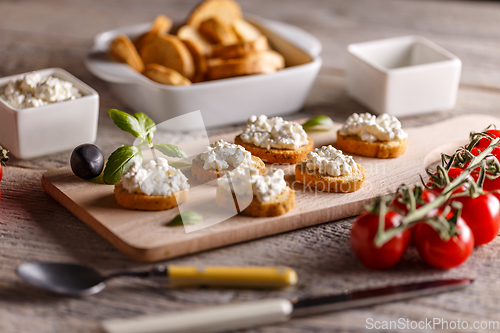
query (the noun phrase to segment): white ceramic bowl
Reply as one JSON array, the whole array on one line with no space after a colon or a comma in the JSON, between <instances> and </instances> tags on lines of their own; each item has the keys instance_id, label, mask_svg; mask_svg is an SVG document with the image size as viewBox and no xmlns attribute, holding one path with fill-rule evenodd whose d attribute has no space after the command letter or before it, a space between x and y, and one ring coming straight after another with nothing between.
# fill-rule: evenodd
<instances>
[{"instance_id":1,"label":"white ceramic bowl","mask_svg":"<svg viewBox=\"0 0 500 333\"><path fill-rule=\"evenodd\" d=\"M357 100L377 114L386 113L396 116L401 116L423 112L452 109L455 104L461 70L461 61L454 55L425 38L418 36L401 37L348 45L347 86L348 94Z\"/></svg>"},{"instance_id":2,"label":"white ceramic bowl","mask_svg":"<svg viewBox=\"0 0 500 333\"><path fill-rule=\"evenodd\" d=\"M206 127L211 127L244 122L253 114L265 114L269 116L285 115L300 110L314 82L322 63L320 56L321 44L315 37L297 27L251 16L250 20L267 36L273 48L284 55L288 67L275 73L231 78L194 84L189 86L169 86L156 83L133 70L127 65L110 60L107 54L109 42L120 34L125 34L133 38L148 30L150 24L134 25L101 33L95 37L95 43L86 60L86 66L96 76L110 83L111 90L135 111L145 112L158 123L189 112L200 110ZM193 124L184 124L179 130L193 129Z\"/></svg>"},{"instance_id":3,"label":"white ceramic bowl","mask_svg":"<svg viewBox=\"0 0 500 333\"><path fill-rule=\"evenodd\" d=\"M97 92L68 72L60 68L50 68L36 71L43 77L50 75L70 82L81 92L82 97L72 100L49 104L42 106L23 109L14 109L0 98L0 144L16 157L22 159L28 159L59 152L72 149L76 146L83 143L94 143L96 138L99 106L99 96ZM10 81L24 78L25 73L6 77L0 79L0 92L3 88Z\"/></svg>"}]
</instances>

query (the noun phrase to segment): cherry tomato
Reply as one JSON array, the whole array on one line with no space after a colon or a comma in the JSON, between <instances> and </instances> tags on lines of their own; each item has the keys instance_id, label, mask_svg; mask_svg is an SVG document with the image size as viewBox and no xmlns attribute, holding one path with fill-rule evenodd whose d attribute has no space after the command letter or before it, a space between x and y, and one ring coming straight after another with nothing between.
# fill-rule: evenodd
<instances>
[{"instance_id":1,"label":"cherry tomato","mask_svg":"<svg viewBox=\"0 0 500 333\"><path fill-rule=\"evenodd\" d=\"M461 202L463 206L461 216L470 228L474 236L475 246L486 244L492 241L498 233L500 229L500 201L492 194L484 194L475 198L469 197L459 197L452 200Z\"/></svg>"},{"instance_id":2,"label":"cherry tomato","mask_svg":"<svg viewBox=\"0 0 500 333\"><path fill-rule=\"evenodd\" d=\"M455 267L460 265L467 260L473 251L474 243L474 236L470 229L460 216L457 222L458 235L452 237L447 241L443 241L435 230L427 224L423 223L416 225L414 232L415 245L420 256L424 261L430 265L438 268L447 269Z\"/></svg>"},{"instance_id":3,"label":"cherry tomato","mask_svg":"<svg viewBox=\"0 0 500 333\"><path fill-rule=\"evenodd\" d=\"M3 174L1 162L0 164L0 182L2 179Z\"/></svg>"},{"instance_id":4,"label":"cherry tomato","mask_svg":"<svg viewBox=\"0 0 500 333\"><path fill-rule=\"evenodd\" d=\"M452 181L460 175L464 170L464 169L457 167L451 167L448 171L448 176L450 177L450 181ZM428 187L433 187L429 190L431 191L435 194L438 195L443 192L444 187L442 188L435 186L437 185L431 186L435 183L434 182L431 178L426 185ZM467 188L465 187L467 186L463 185L456 190L452 193L458 193L465 192Z\"/></svg>"},{"instance_id":5,"label":"cherry tomato","mask_svg":"<svg viewBox=\"0 0 500 333\"><path fill-rule=\"evenodd\" d=\"M417 202L416 203L416 208L418 209L424 204L434 201L437 195L432 191L428 189L423 189L422 193L421 193L420 197L416 198ZM403 203L398 200L398 198L401 198L401 194L398 194L398 197L393 200L391 204L391 207L393 207L402 212L403 212L405 216L408 212L407 205Z\"/></svg>"},{"instance_id":6,"label":"cherry tomato","mask_svg":"<svg viewBox=\"0 0 500 333\"><path fill-rule=\"evenodd\" d=\"M403 257L409 245L410 239L410 232L407 230L398 234L392 239L379 248L375 247L374 242L378 227L379 216L371 213L366 213L357 218L351 229L350 238L351 246L355 254L364 266L370 269L378 270L391 268ZM385 217L385 230L391 227L395 227L400 225L402 219L401 215L393 211L388 211Z\"/></svg>"},{"instance_id":7,"label":"cherry tomato","mask_svg":"<svg viewBox=\"0 0 500 333\"><path fill-rule=\"evenodd\" d=\"M486 138L483 138L479 140L475 147L480 148L478 149L483 149L489 146L491 141L490 140ZM485 131L487 132L489 137L495 138L500 137L500 131L498 130L493 129Z\"/></svg>"}]
</instances>

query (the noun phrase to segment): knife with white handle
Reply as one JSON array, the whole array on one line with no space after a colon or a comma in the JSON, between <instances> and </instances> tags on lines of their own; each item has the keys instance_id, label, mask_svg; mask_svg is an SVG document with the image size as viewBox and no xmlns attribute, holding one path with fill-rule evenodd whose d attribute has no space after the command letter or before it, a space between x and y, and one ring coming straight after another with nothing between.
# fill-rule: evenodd
<instances>
[{"instance_id":1,"label":"knife with white handle","mask_svg":"<svg viewBox=\"0 0 500 333\"><path fill-rule=\"evenodd\" d=\"M459 289L469 285L474 281L470 279L448 279L444 280L435 280L424 282L391 286L377 289L346 291L345 293L315 298L308 298L294 302L284 298L268 299L250 302L222 305L199 309L168 313L161 315L143 316L130 319L119 319L104 321L102 326L106 333L168 333L223 332L284 322L292 318L319 314L323 313L396 301Z\"/></svg>"}]
</instances>

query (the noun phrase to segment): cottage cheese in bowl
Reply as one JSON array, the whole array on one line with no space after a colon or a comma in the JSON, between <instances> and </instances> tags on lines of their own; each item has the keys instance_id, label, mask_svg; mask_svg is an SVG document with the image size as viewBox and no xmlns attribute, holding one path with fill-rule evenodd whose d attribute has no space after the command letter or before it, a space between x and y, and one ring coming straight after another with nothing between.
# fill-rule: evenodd
<instances>
[{"instance_id":1,"label":"cottage cheese in bowl","mask_svg":"<svg viewBox=\"0 0 500 333\"><path fill-rule=\"evenodd\" d=\"M5 86L0 96L7 104L16 109L22 109L41 106L62 101L73 100L82 96L81 92L69 82L53 76L48 76L42 77L38 72L33 72L24 75L23 79L12 80Z\"/></svg>"}]
</instances>

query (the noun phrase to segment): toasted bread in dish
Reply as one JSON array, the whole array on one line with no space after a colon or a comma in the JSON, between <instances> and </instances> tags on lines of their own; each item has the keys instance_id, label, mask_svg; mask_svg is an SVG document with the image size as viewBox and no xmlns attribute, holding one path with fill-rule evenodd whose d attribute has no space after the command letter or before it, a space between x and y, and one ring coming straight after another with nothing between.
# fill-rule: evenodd
<instances>
[{"instance_id":1,"label":"toasted bread in dish","mask_svg":"<svg viewBox=\"0 0 500 333\"><path fill-rule=\"evenodd\" d=\"M191 168L191 172L197 182L202 183L206 183L222 176L229 171L234 170L234 166L227 169L221 170L212 169L206 170L203 167L205 163L202 158L198 155L192 162ZM258 169L260 174L265 175L265 165L263 161L259 158L255 156L251 156L253 164L252 167Z\"/></svg>"},{"instance_id":2,"label":"toasted bread in dish","mask_svg":"<svg viewBox=\"0 0 500 333\"><path fill-rule=\"evenodd\" d=\"M172 20L164 15L160 15L155 18L152 24L150 30L144 34L140 36L133 42L136 47L139 51L145 43L149 42L150 39L156 35L161 34L167 34L172 27Z\"/></svg>"},{"instance_id":3,"label":"toasted bread in dish","mask_svg":"<svg viewBox=\"0 0 500 333\"><path fill-rule=\"evenodd\" d=\"M214 44L219 44L228 45L233 44L238 42L238 38L233 30L230 25L226 25L216 18L211 18L202 22L199 27L199 31L202 36Z\"/></svg>"},{"instance_id":4,"label":"toasted bread in dish","mask_svg":"<svg viewBox=\"0 0 500 333\"><path fill-rule=\"evenodd\" d=\"M216 18L225 25L232 26L235 21L243 17L240 5L236 1L230 0L206 0L199 4L192 12L187 20L187 24L197 29L201 23L211 18Z\"/></svg>"},{"instance_id":5,"label":"toasted bread in dish","mask_svg":"<svg viewBox=\"0 0 500 333\"><path fill-rule=\"evenodd\" d=\"M270 149L259 147L249 143L244 142L238 134L235 139L235 143L242 146L253 155L259 157L265 162L269 163L284 164L294 164L307 158L307 154L314 149L314 143L312 139L308 136L308 144L302 146L297 149L286 149L270 148Z\"/></svg>"},{"instance_id":6,"label":"toasted bread in dish","mask_svg":"<svg viewBox=\"0 0 500 333\"><path fill-rule=\"evenodd\" d=\"M328 192L345 193L353 192L359 190L363 185L366 179L367 174L365 169L357 163L358 170L355 172L345 176L339 176L335 177L326 175L321 175L316 171L312 172L307 169L306 165L306 161L302 161L297 163L295 169L295 180L305 185L316 189L320 191Z\"/></svg>"},{"instance_id":7,"label":"toasted bread in dish","mask_svg":"<svg viewBox=\"0 0 500 333\"><path fill-rule=\"evenodd\" d=\"M248 22L243 19L236 19L233 24L233 28L239 40L243 42L250 42L255 40L259 38L262 34L257 28Z\"/></svg>"},{"instance_id":8,"label":"toasted bread in dish","mask_svg":"<svg viewBox=\"0 0 500 333\"><path fill-rule=\"evenodd\" d=\"M295 207L295 192L287 186L282 192L271 200L263 202L260 202L256 196L254 195L250 204L242 211L238 214L249 216L258 217L269 217L283 215ZM218 190L217 189L216 198L216 203L220 206L226 209L234 209L236 204L233 197L228 195Z\"/></svg>"},{"instance_id":9,"label":"toasted bread in dish","mask_svg":"<svg viewBox=\"0 0 500 333\"><path fill-rule=\"evenodd\" d=\"M127 36L123 35L119 35L110 43L109 50L109 55L117 61L122 62L127 64L131 67L138 72L142 73L144 70L144 63L132 42Z\"/></svg>"},{"instance_id":10,"label":"toasted bread in dish","mask_svg":"<svg viewBox=\"0 0 500 333\"><path fill-rule=\"evenodd\" d=\"M235 58L241 58L251 53L256 52L269 50L269 45L266 36L260 36L254 40L247 42L240 42L235 44L229 45L223 45L221 44L213 46L211 54L211 57L216 58L226 59Z\"/></svg>"},{"instance_id":11,"label":"toasted bread in dish","mask_svg":"<svg viewBox=\"0 0 500 333\"><path fill-rule=\"evenodd\" d=\"M156 64L148 64L144 70L143 75L156 82L161 84L178 86L179 85L190 85L191 81L176 71L172 69Z\"/></svg>"},{"instance_id":12,"label":"toasted bread in dish","mask_svg":"<svg viewBox=\"0 0 500 333\"><path fill-rule=\"evenodd\" d=\"M158 64L168 68L174 69L182 75L190 79L193 77L195 70L193 60L191 54L183 42L177 36L167 35L154 35L149 42L143 45L140 51L140 53L145 65L152 64Z\"/></svg>"},{"instance_id":13,"label":"toasted bread in dish","mask_svg":"<svg viewBox=\"0 0 500 333\"><path fill-rule=\"evenodd\" d=\"M183 190L170 195L148 195L140 193L131 193L125 189L120 181L116 184L114 189L115 197L119 205L129 209L154 211L171 209L187 201L188 194L188 190Z\"/></svg>"},{"instance_id":14,"label":"toasted bread in dish","mask_svg":"<svg viewBox=\"0 0 500 333\"><path fill-rule=\"evenodd\" d=\"M406 139L402 140L388 141L380 141L370 142L362 141L358 136L352 135L342 135L339 130L337 133L337 147L343 151L362 156L380 158L395 158L401 156L405 152L406 146Z\"/></svg>"},{"instance_id":15,"label":"toasted bread in dish","mask_svg":"<svg viewBox=\"0 0 500 333\"><path fill-rule=\"evenodd\" d=\"M220 79L245 75L258 74L272 73L280 69L284 68L285 65L283 56L274 51L268 50L269 51L257 52L253 52L246 55L245 57L233 59L221 59L219 58L209 59L207 64L208 68L208 79Z\"/></svg>"}]
</instances>

